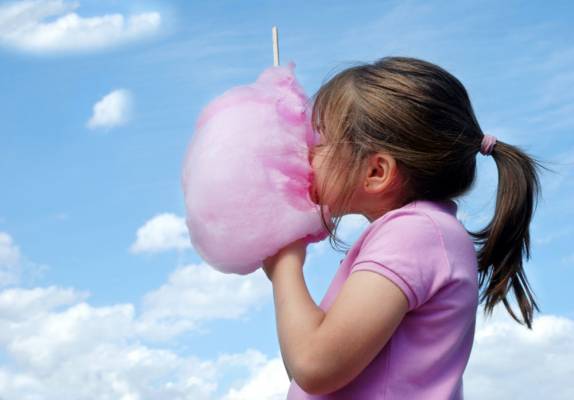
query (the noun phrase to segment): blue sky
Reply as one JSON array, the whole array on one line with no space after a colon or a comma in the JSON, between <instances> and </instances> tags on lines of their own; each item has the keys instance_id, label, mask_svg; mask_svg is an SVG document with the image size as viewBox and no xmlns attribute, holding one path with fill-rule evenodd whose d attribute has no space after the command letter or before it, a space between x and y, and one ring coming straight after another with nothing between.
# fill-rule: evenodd
<instances>
[{"instance_id":1,"label":"blue sky","mask_svg":"<svg viewBox=\"0 0 574 400\"><path fill-rule=\"evenodd\" d=\"M34 1L0 1L0 179L3 189L0 207L0 397L26 399L40 394L47 399L83 398L282 399L289 384L278 352L271 286L261 270L244 277L221 274L204 264L186 240L182 191L179 184L181 162L199 112L211 100L232 86L250 83L272 62L271 26L278 26L281 65L294 60L297 76L309 95L333 74L357 61L370 62L387 55L411 56L437 63L458 77L467 88L482 129L546 162L557 174L542 172L542 196L531 226L533 256L524 268L543 313L537 315L533 333L515 323L501 305L491 320L479 320L475 346L464 377L467 398L502 399L514 394L531 400L553 390L558 400L574 397L565 380L574 373L574 301L569 288L574 279L573 223L574 129L574 7L567 1L542 2L366 1L361 2L293 1L84 1L42 0ZM459 218L471 230L484 227L493 213L497 175L493 159L479 155L476 187L459 202ZM312 296L319 304L343 256L322 243L311 246L304 272ZM346 216L342 226L342 237L351 245L368 222L360 216ZM509 383L500 368L512 369L514 379Z\"/></svg>"}]
</instances>

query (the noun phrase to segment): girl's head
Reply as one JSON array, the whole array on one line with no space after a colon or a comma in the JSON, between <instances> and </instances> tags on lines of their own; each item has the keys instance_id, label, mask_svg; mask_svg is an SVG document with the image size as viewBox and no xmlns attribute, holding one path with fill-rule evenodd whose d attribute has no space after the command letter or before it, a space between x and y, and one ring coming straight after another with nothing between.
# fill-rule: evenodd
<instances>
[{"instance_id":1,"label":"girl's head","mask_svg":"<svg viewBox=\"0 0 574 400\"><path fill-rule=\"evenodd\" d=\"M312 123L320 142L310 153L315 177L313 192L321 209L324 227L329 231L331 244L341 242L335 234L342 215L353 213L362 214L372 221L388 211L415 200L449 200L463 195L473 186L476 170L476 158L484 135L474 113L467 91L459 80L441 67L419 59L403 57L385 57L371 64L360 64L341 71L321 87L313 97ZM486 310L490 311L500 299L517 322L504 296L512 286L518 299L521 310L529 328L532 320L532 298L522 268L523 249L529 255L529 225L540 187L536 168L542 165L517 147L498 140L491 153L500 172L495 217L482 231L469 233L481 247L478 252L481 287L486 274L493 274L483 298L487 298ZM324 218L322 205L328 205L333 219L329 224Z\"/></svg>"}]
</instances>

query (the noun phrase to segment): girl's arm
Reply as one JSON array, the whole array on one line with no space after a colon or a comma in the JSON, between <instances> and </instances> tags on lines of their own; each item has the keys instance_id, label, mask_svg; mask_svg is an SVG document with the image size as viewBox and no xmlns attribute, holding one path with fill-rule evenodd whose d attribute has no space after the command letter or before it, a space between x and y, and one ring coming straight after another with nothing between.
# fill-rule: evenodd
<instances>
[{"instance_id":1,"label":"girl's arm","mask_svg":"<svg viewBox=\"0 0 574 400\"><path fill-rule=\"evenodd\" d=\"M327 314L316 305L310 296L305 283L302 269L305 256L305 248L294 243L264 262L264 270L273 283L273 288L278 334L282 356L288 373L304 391L316 395L326 394L339 389L354 379L376 356L386 344L408 310L408 299L399 286L383 275L369 271L356 270L347 279ZM374 269L380 268L377 264Z\"/></svg>"},{"instance_id":2,"label":"girl's arm","mask_svg":"<svg viewBox=\"0 0 574 400\"><path fill-rule=\"evenodd\" d=\"M309 365L307 364L309 343L326 315L324 311L315 304L308 291L302 269L303 265L295 259L289 258L283 258L277 264L272 276L274 300L278 335L280 347L286 369L290 380L294 379L302 388L306 384L305 379Z\"/></svg>"},{"instance_id":3,"label":"girl's arm","mask_svg":"<svg viewBox=\"0 0 574 400\"><path fill-rule=\"evenodd\" d=\"M306 349L306 356L309 361L303 372L304 391L314 395L322 395L336 391L348 384L360 374L385 346L407 312L409 303L407 297L397 285L386 277L370 270L355 270L348 277L325 316L319 327L309 339ZM373 265L375 270L381 266Z\"/></svg>"}]
</instances>

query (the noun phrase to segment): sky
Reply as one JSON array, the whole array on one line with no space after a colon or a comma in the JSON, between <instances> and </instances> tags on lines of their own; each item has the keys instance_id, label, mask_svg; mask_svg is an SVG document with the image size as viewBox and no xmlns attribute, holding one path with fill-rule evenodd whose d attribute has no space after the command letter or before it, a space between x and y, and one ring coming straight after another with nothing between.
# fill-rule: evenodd
<instances>
[{"instance_id":1,"label":"sky","mask_svg":"<svg viewBox=\"0 0 574 400\"><path fill-rule=\"evenodd\" d=\"M466 87L482 130L530 153L555 172L541 171L542 193L531 224L531 256L524 269L542 312L536 313L532 332L515 322L500 303L491 317L485 318L480 304L473 349L464 376L464 398L574 399L574 386L567 384L574 372L574 300L569 284L574 281L574 179L574 7L571 2L469 1L137 1L38 0L34 1L0 1L0 337L0 399L284 399L289 384L279 350L271 284L261 269L244 276L219 273L200 258L188 240L180 179L181 165L199 113L211 100L233 86L248 84L273 63L271 28L278 27L281 65L293 60L297 78L310 96L333 74L356 62L371 62L385 56L411 56L436 63L455 75ZM480 230L493 216L498 174L493 159L478 154L477 181L470 192L458 200L458 218L469 229ZM318 305L344 255L323 242L310 245L304 272L309 291ZM340 235L350 246L369 222L361 215L344 216Z\"/></svg>"}]
</instances>

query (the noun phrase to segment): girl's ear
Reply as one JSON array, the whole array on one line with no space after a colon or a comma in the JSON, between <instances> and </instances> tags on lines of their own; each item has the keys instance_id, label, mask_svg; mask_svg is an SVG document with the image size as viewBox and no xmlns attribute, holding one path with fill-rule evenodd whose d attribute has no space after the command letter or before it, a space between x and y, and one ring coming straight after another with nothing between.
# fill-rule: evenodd
<instances>
[{"instance_id":1,"label":"girl's ear","mask_svg":"<svg viewBox=\"0 0 574 400\"><path fill-rule=\"evenodd\" d=\"M387 153L376 153L370 157L367 163L367 171L363 186L365 191L368 193L379 193L391 186L397 174L397 167L395 159Z\"/></svg>"}]
</instances>

